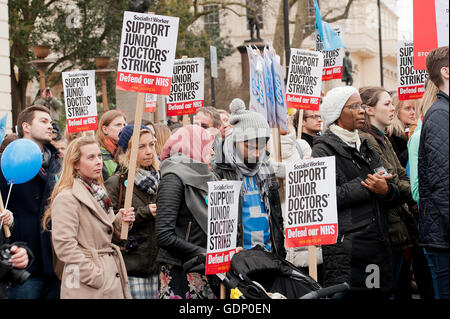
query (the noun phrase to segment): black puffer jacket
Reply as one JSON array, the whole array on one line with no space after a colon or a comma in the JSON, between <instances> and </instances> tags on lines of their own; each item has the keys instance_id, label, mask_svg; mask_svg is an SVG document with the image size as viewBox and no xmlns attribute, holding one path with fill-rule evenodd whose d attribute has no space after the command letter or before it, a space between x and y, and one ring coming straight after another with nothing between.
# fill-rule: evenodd
<instances>
[{"instance_id":1,"label":"black puffer jacket","mask_svg":"<svg viewBox=\"0 0 450 319\"><path fill-rule=\"evenodd\" d=\"M387 226L387 212L383 202L392 202L398 199L399 193L396 184L388 183L390 189L386 195L381 196L371 192L361 185L361 181L365 179L368 174L373 174L375 168L382 166L379 156L368 144L367 140L362 139L360 152L344 143L341 139L329 130L323 136L315 138L312 155L316 157L336 156L336 176L338 219L338 236L336 244L323 246L323 267L324 287L347 281L353 290L367 289L366 278L371 274L366 270L369 265L379 266L380 282L380 289L384 291L392 288L392 264L391 251Z\"/></svg>"},{"instance_id":2,"label":"black puffer jacket","mask_svg":"<svg viewBox=\"0 0 450 319\"><path fill-rule=\"evenodd\" d=\"M419 227L419 245L430 248L449 249L449 239L448 235L449 231L449 96L440 90L437 100L428 111L423 121L421 133L418 160L419 194L420 194Z\"/></svg>"}]
</instances>

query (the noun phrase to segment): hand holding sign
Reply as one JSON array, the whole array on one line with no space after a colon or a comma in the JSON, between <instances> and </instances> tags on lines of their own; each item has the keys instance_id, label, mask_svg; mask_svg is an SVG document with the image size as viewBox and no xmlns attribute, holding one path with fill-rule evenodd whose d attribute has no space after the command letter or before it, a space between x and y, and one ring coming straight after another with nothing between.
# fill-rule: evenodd
<instances>
[{"instance_id":1,"label":"hand holding sign","mask_svg":"<svg viewBox=\"0 0 450 319\"><path fill-rule=\"evenodd\" d=\"M124 14L116 88L123 90L139 92L137 96L135 117L130 160L124 206L126 210L130 208L132 200L136 168L140 127L142 122L143 106L145 97L144 93L149 93L163 95L169 95L170 91L178 32L179 18L132 12L125 11ZM129 226L125 220L122 224L121 239L127 239Z\"/></svg>"}]
</instances>

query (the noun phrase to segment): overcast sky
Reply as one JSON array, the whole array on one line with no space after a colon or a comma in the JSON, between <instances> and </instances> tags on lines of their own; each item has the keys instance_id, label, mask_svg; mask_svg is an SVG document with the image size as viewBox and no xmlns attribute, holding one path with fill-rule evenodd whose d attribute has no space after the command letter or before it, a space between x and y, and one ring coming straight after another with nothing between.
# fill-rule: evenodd
<instances>
[{"instance_id":1,"label":"overcast sky","mask_svg":"<svg viewBox=\"0 0 450 319\"><path fill-rule=\"evenodd\" d=\"M397 13L399 17L398 24L398 28L399 40L412 40L413 36L413 0L398 0L397 7L398 5L398 9Z\"/></svg>"}]
</instances>

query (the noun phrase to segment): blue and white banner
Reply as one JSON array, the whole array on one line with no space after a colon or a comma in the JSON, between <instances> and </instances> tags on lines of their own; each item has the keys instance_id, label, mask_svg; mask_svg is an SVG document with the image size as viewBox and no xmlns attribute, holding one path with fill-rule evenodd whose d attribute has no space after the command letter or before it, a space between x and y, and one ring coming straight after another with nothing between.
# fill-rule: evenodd
<instances>
[{"instance_id":1,"label":"blue and white banner","mask_svg":"<svg viewBox=\"0 0 450 319\"><path fill-rule=\"evenodd\" d=\"M276 127L276 111L275 98L272 68L273 60L272 62L272 57L270 54L267 45L264 49L264 57L265 75L264 79L266 95L266 102L267 116L268 122L271 127Z\"/></svg>"},{"instance_id":2,"label":"blue and white banner","mask_svg":"<svg viewBox=\"0 0 450 319\"><path fill-rule=\"evenodd\" d=\"M249 86L250 90L250 97L249 110L257 112L263 115L267 120L266 99L266 95L264 81L264 60L261 56L258 50L254 50L249 46L247 46L247 51L249 59L250 82Z\"/></svg>"},{"instance_id":3,"label":"blue and white banner","mask_svg":"<svg viewBox=\"0 0 450 319\"><path fill-rule=\"evenodd\" d=\"M6 134L7 116L7 114L5 114L0 120L0 143L2 142Z\"/></svg>"},{"instance_id":4,"label":"blue and white banner","mask_svg":"<svg viewBox=\"0 0 450 319\"><path fill-rule=\"evenodd\" d=\"M272 67L271 69L272 73L275 104L276 123L281 129L285 131L289 131L288 127L287 116L286 93L283 74L283 68L280 62L280 56L275 54L275 51L272 45L269 45L268 52L272 63Z\"/></svg>"},{"instance_id":5,"label":"blue and white banner","mask_svg":"<svg viewBox=\"0 0 450 319\"><path fill-rule=\"evenodd\" d=\"M318 31L323 44L323 51L330 51L345 47L340 37L327 22L322 21L322 18L317 1L318 0L314 0L315 18L316 16L315 26Z\"/></svg>"}]
</instances>

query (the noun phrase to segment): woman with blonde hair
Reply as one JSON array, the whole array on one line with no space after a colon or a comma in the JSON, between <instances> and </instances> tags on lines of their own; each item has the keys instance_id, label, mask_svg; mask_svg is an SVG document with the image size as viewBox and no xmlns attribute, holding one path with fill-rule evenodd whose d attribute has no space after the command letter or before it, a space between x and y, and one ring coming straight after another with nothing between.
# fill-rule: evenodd
<instances>
[{"instance_id":1,"label":"woman with blonde hair","mask_svg":"<svg viewBox=\"0 0 450 319\"><path fill-rule=\"evenodd\" d=\"M162 123L156 123L152 126L154 126L156 142L156 152L158 156L160 156L165 143L170 137L172 133L170 129L166 124Z\"/></svg>"},{"instance_id":2,"label":"woman with blonde hair","mask_svg":"<svg viewBox=\"0 0 450 319\"><path fill-rule=\"evenodd\" d=\"M130 291L133 299L157 299L159 269L156 260L158 249L155 236L156 196L160 180L159 163L155 149L156 141L149 127L141 126L137 152L137 166L133 188L132 205L136 212L136 219L128 235L128 239L122 243L121 248L127 271ZM106 188L111 199L115 213L124 205L128 174L130 163L132 144L133 125L127 125L119 134L119 140L120 152L118 157L119 163L118 171L105 182Z\"/></svg>"},{"instance_id":3,"label":"woman with blonde hair","mask_svg":"<svg viewBox=\"0 0 450 319\"><path fill-rule=\"evenodd\" d=\"M116 299L131 298L127 285L128 280L124 262L119 249L113 242L119 241L122 221L131 223L135 220L133 208L122 210L115 216L112 207L111 202L104 188L101 174L102 170L102 158L100 149L94 138L86 135L71 142L68 147L64 159L62 171L52 193L49 206L43 217L43 228L47 230L51 218L51 232L53 248L56 258L56 273L61 279L61 298L71 299L78 298L92 299L101 298Z\"/></svg>"},{"instance_id":4,"label":"woman with blonde hair","mask_svg":"<svg viewBox=\"0 0 450 319\"><path fill-rule=\"evenodd\" d=\"M96 136L98 142L102 153L103 163L103 167L102 176L105 181L114 174L116 170L118 165L114 158L117 147L117 143L119 138L118 136L121 131L126 124L126 119L123 113L119 111L115 110L110 110L103 114L99 122L98 128Z\"/></svg>"},{"instance_id":5,"label":"woman with blonde hair","mask_svg":"<svg viewBox=\"0 0 450 319\"><path fill-rule=\"evenodd\" d=\"M418 102L417 100L399 100L397 92L392 95L392 101L395 108L394 111L394 117L392 121L392 124L387 127L386 131L389 139L402 166L406 167L408 160L408 153L407 144L410 130L410 126L414 124L416 119L416 110Z\"/></svg>"}]
</instances>

